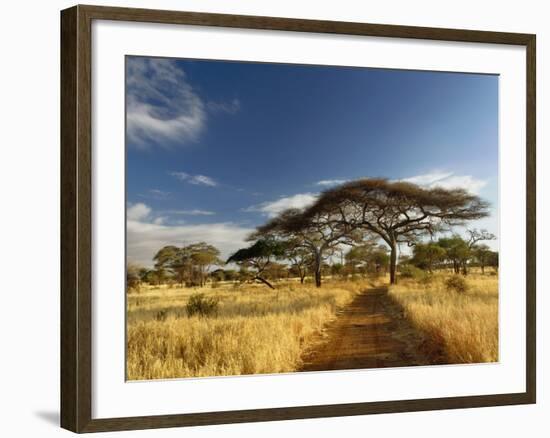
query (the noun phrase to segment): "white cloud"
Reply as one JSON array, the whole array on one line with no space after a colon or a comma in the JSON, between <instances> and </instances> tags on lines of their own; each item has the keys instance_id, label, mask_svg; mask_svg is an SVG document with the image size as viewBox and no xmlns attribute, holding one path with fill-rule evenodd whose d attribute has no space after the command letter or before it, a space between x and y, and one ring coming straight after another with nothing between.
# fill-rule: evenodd
<instances>
[{"instance_id":1,"label":"white cloud","mask_svg":"<svg viewBox=\"0 0 550 438\"><path fill-rule=\"evenodd\" d=\"M316 185L321 186L327 187L342 184L349 181L346 179L328 179L326 180L321 180L315 183Z\"/></svg>"},{"instance_id":2,"label":"white cloud","mask_svg":"<svg viewBox=\"0 0 550 438\"><path fill-rule=\"evenodd\" d=\"M195 175L190 178L189 181L191 184L200 185L204 185L214 187L218 185L219 184L210 177L203 175Z\"/></svg>"},{"instance_id":3,"label":"white cloud","mask_svg":"<svg viewBox=\"0 0 550 438\"><path fill-rule=\"evenodd\" d=\"M214 179L208 176L198 174L196 175L192 175L185 172L169 172L170 175L181 181L185 181L191 184L196 185L203 185L211 187L215 187L219 185Z\"/></svg>"},{"instance_id":4,"label":"white cloud","mask_svg":"<svg viewBox=\"0 0 550 438\"><path fill-rule=\"evenodd\" d=\"M130 57L127 61L126 81L127 85L127 132L129 140L138 147L143 147L149 143L161 144L167 141L182 144L195 140L203 129L206 121L205 105L203 101L188 82L184 71L178 67L174 60L154 58Z\"/></svg>"},{"instance_id":5,"label":"white cloud","mask_svg":"<svg viewBox=\"0 0 550 438\"><path fill-rule=\"evenodd\" d=\"M146 206L148 215L141 215L138 219L128 217L127 224L127 247L128 261L145 266L151 266L153 257L160 248L167 245L176 245L181 246L203 241L213 245L220 250L222 259L226 259L237 250L247 245L246 238L253 230L233 223L224 223L189 225L168 225L162 222L162 217L150 220L151 209Z\"/></svg>"},{"instance_id":6,"label":"white cloud","mask_svg":"<svg viewBox=\"0 0 550 438\"><path fill-rule=\"evenodd\" d=\"M246 208L245 211L252 212L260 212L269 217L273 217L285 210L291 208L295 208L300 209L308 207L316 201L318 194L310 193L302 193L287 197L283 197L275 201L270 202L266 202Z\"/></svg>"},{"instance_id":7,"label":"white cloud","mask_svg":"<svg viewBox=\"0 0 550 438\"><path fill-rule=\"evenodd\" d=\"M151 208L143 203L136 203L127 207L127 220L143 220L147 218L151 212Z\"/></svg>"},{"instance_id":8,"label":"white cloud","mask_svg":"<svg viewBox=\"0 0 550 438\"><path fill-rule=\"evenodd\" d=\"M189 210L167 210L163 211L163 213L175 215L181 215L200 216L208 216L215 215L215 212L206 210L196 209L193 209Z\"/></svg>"},{"instance_id":9,"label":"white cloud","mask_svg":"<svg viewBox=\"0 0 550 438\"><path fill-rule=\"evenodd\" d=\"M420 185L429 185L433 184L438 181L445 179L453 175L453 172L431 172L433 173L423 174L403 179L402 181L404 181Z\"/></svg>"},{"instance_id":10,"label":"white cloud","mask_svg":"<svg viewBox=\"0 0 550 438\"><path fill-rule=\"evenodd\" d=\"M470 175L456 175L451 172L433 172L425 174L419 175L400 180L432 188L435 187L440 187L446 189L462 188L473 194L479 194L480 190L488 183L484 180L478 179Z\"/></svg>"}]
</instances>

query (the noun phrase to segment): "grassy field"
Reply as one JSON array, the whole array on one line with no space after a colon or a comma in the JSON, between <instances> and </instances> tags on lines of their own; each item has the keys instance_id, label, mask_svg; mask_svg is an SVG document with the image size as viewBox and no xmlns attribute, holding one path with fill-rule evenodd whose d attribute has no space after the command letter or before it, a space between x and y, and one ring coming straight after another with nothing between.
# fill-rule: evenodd
<instances>
[{"instance_id":1,"label":"grassy field","mask_svg":"<svg viewBox=\"0 0 550 438\"><path fill-rule=\"evenodd\" d=\"M349 304L358 293L372 286L373 282L367 280L349 281L329 281L319 290L311 284L302 285L296 282L279 282L273 291L260 284L220 284L216 287L190 288L145 286L127 295L127 379L132 380L293 372L301 366L302 355L318 336L324 325L335 318L338 309ZM467 290L463 292L449 291L445 283L453 275L437 273L427 279L400 279L398 284L389 288L389 296L402 307L405 316L426 340L422 346L423 354L433 359L433 363L472 363L498 361L498 276L472 273L466 277ZM209 316L189 315L186 306L193 295L201 292L206 299L214 299L218 304L216 313ZM375 284L387 284L387 279L379 278Z\"/></svg>"},{"instance_id":2,"label":"grassy field","mask_svg":"<svg viewBox=\"0 0 550 438\"><path fill-rule=\"evenodd\" d=\"M318 290L313 285L293 283L277 284L276 290L271 290L262 285L245 284L238 287L228 284L213 288L209 287L192 289L176 287L142 288L140 292L128 294L127 307L127 378L131 380L269 373L292 372L299 366L301 354L315 334L319 333L324 324L335 317L336 310L350 302L357 293L367 287L366 282L333 282ZM204 293L206 298L214 298L219 302L217 315L210 317L188 316L185 307L191 295L198 292Z\"/></svg>"},{"instance_id":3,"label":"grassy field","mask_svg":"<svg viewBox=\"0 0 550 438\"><path fill-rule=\"evenodd\" d=\"M422 331L430 342L424 346L427 354L431 355L435 361L447 363L477 363L498 361L498 277L494 275L483 275L473 273L465 277L467 290L462 293L448 290L445 283L451 274L435 274L430 282L403 279L396 285L390 287L390 296L404 308L405 314L415 327Z\"/></svg>"}]
</instances>

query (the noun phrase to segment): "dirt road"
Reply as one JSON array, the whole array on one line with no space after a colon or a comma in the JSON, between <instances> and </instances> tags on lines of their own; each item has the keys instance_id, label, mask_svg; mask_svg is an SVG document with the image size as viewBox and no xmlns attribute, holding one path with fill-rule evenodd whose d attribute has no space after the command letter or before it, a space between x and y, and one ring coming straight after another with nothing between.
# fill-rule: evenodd
<instances>
[{"instance_id":1,"label":"dirt road","mask_svg":"<svg viewBox=\"0 0 550 438\"><path fill-rule=\"evenodd\" d=\"M304 355L302 371L372 368L423 365L431 363L429 359L421 353L421 345L425 342L422 337L407 321L403 316L402 309L390 299L385 288L372 288L360 294L345 308L338 314L336 319L328 325L318 339Z\"/></svg>"}]
</instances>

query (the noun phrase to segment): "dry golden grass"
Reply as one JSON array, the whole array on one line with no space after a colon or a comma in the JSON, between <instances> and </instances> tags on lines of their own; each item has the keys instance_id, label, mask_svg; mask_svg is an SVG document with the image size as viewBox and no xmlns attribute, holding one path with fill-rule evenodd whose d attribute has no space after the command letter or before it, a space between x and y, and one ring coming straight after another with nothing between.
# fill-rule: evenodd
<instances>
[{"instance_id":1,"label":"dry golden grass","mask_svg":"<svg viewBox=\"0 0 550 438\"><path fill-rule=\"evenodd\" d=\"M429 283L404 278L396 285L390 287L390 296L404 308L406 317L430 340L432 345L427 347L433 355L439 346L444 356L438 359L447 363L477 363L498 361L498 277L494 275L482 275L474 273L465 277L469 289L464 294L446 290L445 281L453 274L435 274Z\"/></svg>"},{"instance_id":2,"label":"dry golden grass","mask_svg":"<svg viewBox=\"0 0 550 438\"><path fill-rule=\"evenodd\" d=\"M131 380L289 372L299 368L302 351L328 320L334 318L337 309L349 303L355 295L367 286L365 282L331 282L319 290L312 285L302 285L294 283L278 284L274 291L260 285L225 285L215 288L144 288L138 293L128 294L127 311L127 378ZM192 294L199 292L219 300L219 310L217 316L205 317L193 316L188 318L185 306Z\"/></svg>"}]
</instances>

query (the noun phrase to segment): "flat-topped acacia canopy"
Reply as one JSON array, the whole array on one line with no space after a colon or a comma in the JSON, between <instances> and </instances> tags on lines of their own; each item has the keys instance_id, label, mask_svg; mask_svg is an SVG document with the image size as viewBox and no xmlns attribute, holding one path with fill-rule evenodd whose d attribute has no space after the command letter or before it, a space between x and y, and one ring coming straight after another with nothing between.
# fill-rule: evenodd
<instances>
[{"instance_id":1,"label":"flat-topped acacia canopy","mask_svg":"<svg viewBox=\"0 0 550 438\"><path fill-rule=\"evenodd\" d=\"M390 248L390 281L395 284L396 278L395 273L398 243L412 243L424 234L432 234L452 226L463 225L466 221L478 219L488 216L489 203L461 188L447 189L441 187L425 188L409 182L393 181L381 178L367 178L349 182L323 192L315 203L302 213L304 221L322 212L330 215L333 226L340 224L351 229L363 229L367 232L374 233L384 240Z\"/></svg>"}]
</instances>

